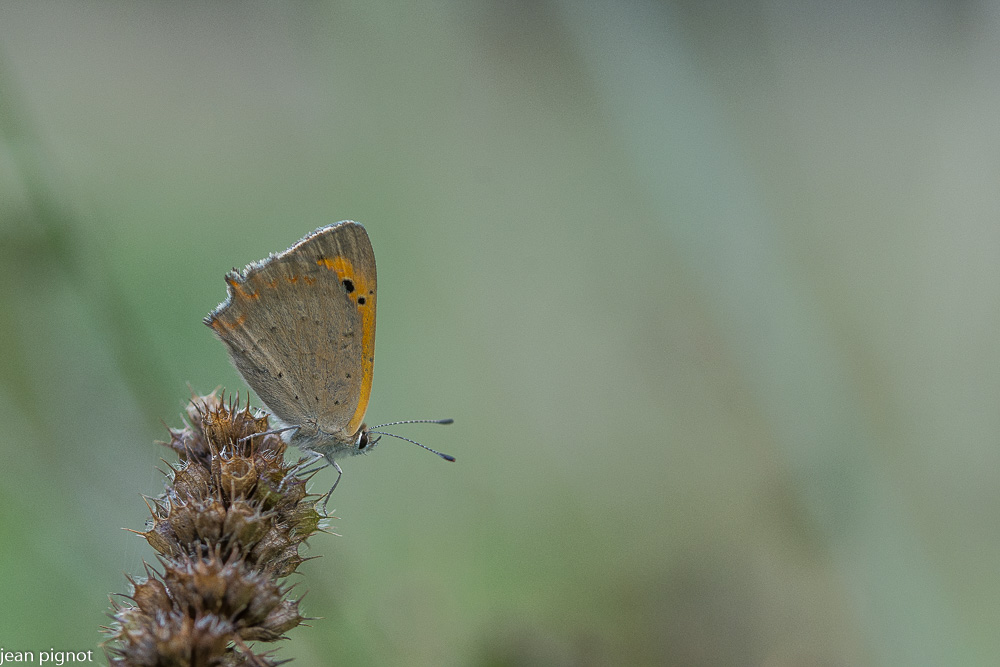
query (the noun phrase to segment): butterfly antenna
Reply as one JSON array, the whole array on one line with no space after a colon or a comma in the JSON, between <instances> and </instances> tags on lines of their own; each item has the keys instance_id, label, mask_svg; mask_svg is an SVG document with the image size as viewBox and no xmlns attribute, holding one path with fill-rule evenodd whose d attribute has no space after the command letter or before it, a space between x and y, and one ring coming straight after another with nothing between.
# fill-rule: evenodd
<instances>
[{"instance_id":1,"label":"butterfly antenna","mask_svg":"<svg viewBox=\"0 0 1000 667\"><path fill-rule=\"evenodd\" d=\"M440 452L408 438L387 432L373 431L369 429L368 433L375 433L379 435L385 435L407 441L433 453L444 459L444 460L454 462L456 459L452 456ZM427 420L416 423L452 423L453 420L447 420L435 421ZM415 423L413 422L397 422L400 423Z\"/></svg>"},{"instance_id":2,"label":"butterfly antenna","mask_svg":"<svg viewBox=\"0 0 1000 667\"><path fill-rule=\"evenodd\" d=\"M454 423L454 419L429 420L409 420L381 424L370 427L375 429L390 426L404 424L420 423L445 424L450 424Z\"/></svg>"}]
</instances>

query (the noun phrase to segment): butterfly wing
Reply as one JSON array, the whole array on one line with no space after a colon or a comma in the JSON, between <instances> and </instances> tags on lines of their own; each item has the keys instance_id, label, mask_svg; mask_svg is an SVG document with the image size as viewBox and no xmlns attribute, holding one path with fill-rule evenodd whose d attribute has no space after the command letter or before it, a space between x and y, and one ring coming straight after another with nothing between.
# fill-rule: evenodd
<instances>
[{"instance_id":1,"label":"butterfly wing","mask_svg":"<svg viewBox=\"0 0 1000 667\"><path fill-rule=\"evenodd\" d=\"M301 426L296 440L315 444L332 439L340 443L352 443L361 427L369 400L373 374L376 298L376 275L374 255L366 230L357 222L345 221L316 230L282 253L248 266L242 274L234 272L227 275L228 298L204 320L226 345L232 361L245 380L272 413L285 424Z\"/></svg>"}]
</instances>

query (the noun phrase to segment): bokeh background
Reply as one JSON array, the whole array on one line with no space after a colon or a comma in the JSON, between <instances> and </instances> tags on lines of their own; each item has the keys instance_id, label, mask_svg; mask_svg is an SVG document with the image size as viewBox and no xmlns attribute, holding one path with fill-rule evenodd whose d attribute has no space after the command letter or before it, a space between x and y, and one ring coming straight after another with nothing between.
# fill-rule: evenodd
<instances>
[{"instance_id":1,"label":"bokeh background","mask_svg":"<svg viewBox=\"0 0 1000 667\"><path fill-rule=\"evenodd\" d=\"M295 629L279 651L300 665L979 665L1000 663L1000 342L1000 79L1000 7L997 3L779 2L45 2L2 0L0 14L0 641L5 650L95 649L111 591L122 591L153 550L122 527L142 529L147 512L139 495L161 492L164 425L178 426L188 391L247 390L201 318L225 296L224 271L283 249L316 227L347 218L366 224L378 258L380 294L376 372L369 422L454 416L454 427L404 426L397 431L457 456L454 466L403 442L385 440L370 456L346 461L331 534L312 540L299 585L313 627Z\"/></svg>"}]
</instances>

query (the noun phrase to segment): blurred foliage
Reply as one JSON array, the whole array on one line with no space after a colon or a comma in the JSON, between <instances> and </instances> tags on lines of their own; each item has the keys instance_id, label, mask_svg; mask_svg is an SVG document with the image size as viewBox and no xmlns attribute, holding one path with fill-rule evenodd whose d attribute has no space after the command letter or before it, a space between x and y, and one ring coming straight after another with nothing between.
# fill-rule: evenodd
<instances>
[{"instance_id":1,"label":"blurred foliage","mask_svg":"<svg viewBox=\"0 0 1000 667\"><path fill-rule=\"evenodd\" d=\"M455 426L400 431L459 459L450 466L403 442L383 443L369 458L348 461L334 500L336 533L311 540L302 581L304 613L323 618L293 632L280 653L304 664L517 665L968 665L997 663L1000 579L994 572L1000 389L997 145L995 65L1000 33L992 6L789 3L137 3L0 1L0 370L0 512L0 639L5 650L86 650L98 643L108 592L121 590L152 552L120 527L142 528L146 510L139 496L161 491L162 421L177 427L189 390L246 389L201 318L225 296L224 271L283 249L316 227L345 218L364 222L378 257L380 291L376 375L369 422L454 416Z\"/></svg>"}]
</instances>

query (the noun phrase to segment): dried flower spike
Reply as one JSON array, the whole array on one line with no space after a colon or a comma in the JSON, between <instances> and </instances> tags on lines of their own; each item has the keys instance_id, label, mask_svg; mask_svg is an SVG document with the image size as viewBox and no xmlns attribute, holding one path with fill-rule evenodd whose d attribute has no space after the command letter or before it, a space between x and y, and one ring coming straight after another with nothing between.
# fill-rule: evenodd
<instances>
[{"instance_id":1,"label":"dried flower spike","mask_svg":"<svg viewBox=\"0 0 1000 667\"><path fill-rule=\"evenodd\" d=\"M247 436L268 431L268 419L213 394L192 399L186 410L189 426L171 432L170 446L181 458L170 470L164 493L147 501L151 515L145 531L139 532L156 552L160 570L146 564L146 577L130 580L132 591L125 604L115 602L105 649L111 666L187 667L246 666L262 667L281 664L268 653L256 653L248 642L274 642L303 621L297 601L289 598L289 587L280 582L304 561L298 550L305 540L319 530L322 517L316 507L319 497L308 494L294 464L284 462L285 443L274 434L243 440Z\"/></svg>"}]
</instances>

